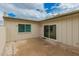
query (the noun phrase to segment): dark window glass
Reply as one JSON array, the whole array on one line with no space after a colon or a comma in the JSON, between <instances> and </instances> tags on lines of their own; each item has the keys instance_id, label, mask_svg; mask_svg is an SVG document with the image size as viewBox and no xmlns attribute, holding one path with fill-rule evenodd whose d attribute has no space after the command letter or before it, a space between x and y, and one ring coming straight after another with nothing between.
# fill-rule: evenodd
<instances>
[{"instance_id":1,"label":"dark window glass","mask_svg":"<svg viewBox=\"0 0 79 59\"><path fill-rule=\"evenodd\" d=\"M26 32L31 32L31 25L27 25L26 23Z\"/></svg>"},{"instance_id":2,"label":"dark window glass","mask_svg":"<svg viewBox=\"0 0 79 59\"><path fill-rule=\"evenodd\" d=\"M45 25L44 28L44 37L53 38L51 39L56 39L56 25Z\"/></svg>"},{"instance_id":3,"label":"dark window glass","mask_svg":"<svg viewBox=\"0 0 79 59\"><path fill-rule=\"evenodd\" d=\"M44 26L44 37L49 37L49 26L45 25L47 26Z\"/></svg>"},{"instance_id":4,"label":"dark window glass","mask_svg":"<svg viewBox=\"0 0 79 59\"><path fill-rule=\"evenodd\" d=\"M25 25L23 24L19 24L18 27L18 32L25 32Z\"/></svg>"},{"instance_id":5,"label":"dark window glass","mask_svg":"<svg viewBox=\"0 0 79 59\"><path fill-rule=\"evenodd\" d=\"M56 39L56 25L50 25L50 38L55 39Z\"/></svg>"},{"instance_id":6,"label":"dark window glass","mask_svg":"<svg viewBox=\"0 0 79 59\"><path fill-rule=\"evenodd\" d=\"M27 24L18 24L18 32L31 32L31 25Z\"/></svg>"}]
</instances>

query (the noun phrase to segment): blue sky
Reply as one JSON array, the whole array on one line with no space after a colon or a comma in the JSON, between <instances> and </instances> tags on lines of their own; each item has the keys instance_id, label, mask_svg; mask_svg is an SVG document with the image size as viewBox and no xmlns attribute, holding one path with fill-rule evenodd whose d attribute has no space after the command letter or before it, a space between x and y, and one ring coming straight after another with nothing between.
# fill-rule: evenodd
<instances>
[{"instance_id":1,"label":"blue sky","mask_svg":"<svg viewBox=\"0 0 79 59\"><path fill-rule=\"evenodd\" d=\"M55 7L57 7L61 4L59 3L44 3L44 8L48 10L45 11L48 13L54 13L52 12L56 10L54 9L59 10Z\"/></svg>"},{"instance_id":2,"label":"blue sky","mask_svg":"<svg viewBox=\"0 0 79 59\"><path fill-rule=\"evenodd\" d=\"M78 10L79 8L79 3L0 3L0 10L1 12L5 12L6 16L17 18L27 19L32 20L38 21L48 19L46 18L50 18L58 14L60 14L68 12L75 10Z\"/></svg>"}]
</instances>

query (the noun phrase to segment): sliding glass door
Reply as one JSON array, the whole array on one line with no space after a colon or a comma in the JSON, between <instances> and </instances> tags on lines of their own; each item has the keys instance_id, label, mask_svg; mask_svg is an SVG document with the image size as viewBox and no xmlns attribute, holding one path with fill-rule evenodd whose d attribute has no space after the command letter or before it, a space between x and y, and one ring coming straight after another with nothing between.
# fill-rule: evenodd
<instances>
[{"instance_id":1,"label":"sliding glass door","mask_svg":"<svg viewBox=\"0 0 79 59\"><path fill-rule=\"evenodd\" d=\"M55 39L56 39L56 25L45 25L44 28L44 37Z\"/></svg>"}]
</instances>

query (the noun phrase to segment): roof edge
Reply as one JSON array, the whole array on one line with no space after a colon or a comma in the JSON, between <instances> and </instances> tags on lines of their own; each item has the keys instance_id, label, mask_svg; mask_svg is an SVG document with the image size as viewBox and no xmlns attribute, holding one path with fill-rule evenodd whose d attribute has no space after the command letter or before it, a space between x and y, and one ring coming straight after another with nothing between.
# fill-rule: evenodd
<instances>
[{"instance_id":1,"label":"roof edge","mask_svg":"<svg viewBox=\"0 0 79 59\"><path fill-rule=\"evenodd\" d=\"M26 19L16 18L5 16L3 16L3 18L12 19L20 20L23 21L21 20L28 21L37 22L39 21L30 20Z\"/></svg>"},{"instance_id":2,"label":"roof edge","mask_svg":"<svg viewBox=\"0 0 79 59\"><path fill-rule=\"evenodd\" d=\"M63 14L59 14L51 18L39 21L30 20L26 19L16 18L5 16L2 17L4 18L13 19L20 20L29 21L38 22L45 21L58 18L61 17L70 15L79 13L79 10L75 10L75 11L68 12Z\"/></svg>"},{"instance_id":3,"label":"roof edge","mask_svg":"<svg viewBox=\"0 0 79 59\"><path fill-rule=\"evenodd\" d=\"M58 18L61 17L70 15L79 13L79 10L75 10L77 11L73 11L66 13L57 15L51 18L44 20L42 21L45 21Z\"/></svg>"}]
</instances>

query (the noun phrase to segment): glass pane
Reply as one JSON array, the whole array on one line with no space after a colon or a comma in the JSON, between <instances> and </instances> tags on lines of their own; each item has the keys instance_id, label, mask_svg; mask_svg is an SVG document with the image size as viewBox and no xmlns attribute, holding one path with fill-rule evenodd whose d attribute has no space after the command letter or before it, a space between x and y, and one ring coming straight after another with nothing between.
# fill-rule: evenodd
<instances>
[{"instance_id":1,"label":"glass pane","mask_svg":"<svg viewBox=\"0 0 79 59\"><path fill-rule=\"evenodd\" d=\"M26 24L26 32L31 32L31 25Z\"/></svg>"},{"instance_id":2,"label":"glass pane","mask_svg":"<svg viewBox=\"0 0 79 59\"><path fill-rule=\"evenodd\" d=\"M18 31L21 32L25 32L25 25L23 24L19 24L18 27Z\"/></svg>"},{"instance_id":3,"label":"glass pane","mask_svg":"<svg viewBox=\"0 0 79 59\"><path fill-rule=\"evenodd\" d=\"M49 37L49 26L47 25L45 26L44 27L44 37Z\"/></svg>"},{"instance_id":4,"label":"glass pane","mask_svg":"<svg viewBox=\"0 0 79 59\"><path fill-rule=\"evenodd\" d=\"M50 25L50 38L55 39L56 39L56 25Z\"/></svg>"}]
</instances>

